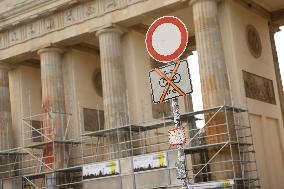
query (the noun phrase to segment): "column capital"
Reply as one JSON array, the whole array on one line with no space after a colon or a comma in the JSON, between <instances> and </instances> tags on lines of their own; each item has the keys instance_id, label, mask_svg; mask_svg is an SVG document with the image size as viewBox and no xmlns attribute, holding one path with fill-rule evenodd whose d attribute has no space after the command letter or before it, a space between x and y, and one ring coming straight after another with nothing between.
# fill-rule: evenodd
<instances>
[{"instance_id":1,"label":"column capital","mask_svg":"<svg viewBox=\"0 0 284 189\"><path fill-rule=\"evenodd\" d=\"M0 69L3 70L7 70L8 71L13 69L13 66L9 65L8 63L4 63L0 62Z\"/></svg>"},{"instance_id":2,"label":"column capital","mask_svg":"<svg viewBox=\"0 0 284 189\"><path fill-rule=\"evenodd\" d=\"M273 23L269 23L269 27L271 32L273 35L278 32L281 31L280 28L281 27L277 24Z\"/></svg>"},{"instance_id":3,"label":"column capital","mask_svg":"<svg viewBox=\"0 0 284 189\"><path fill-rule=\"evenodd\" d=\"M39 49L37 53L40 55L43 53L49 52L53 52L61 54L65 51L61 49L56 47L48 47L46 48Z\"/></svg>"},{"instance_id":4,"label":"column capital","mask_svg":"<svg viewBox=\"0 0 284 189\"><path fill-rule=\"evenodd\" d=\"M190 0L189 3L190 7L191 6L197 2L204 1L216 1L218 3L222 0Z\"/></svg>"},{"instance_id":5,"label":"column capital","mask_svg":"<svg viewBox=\"0 0 284 189\"><path fill-rule=\"evenodd\" d=\"M123 28L116 25L113 25L113 26L106 28L102 28L104 29L99 30L96 32L96 36L99 37L101 34L106 33L119 33L117 34L122 35L126 30Z\"/></svg>"}]
</instances>

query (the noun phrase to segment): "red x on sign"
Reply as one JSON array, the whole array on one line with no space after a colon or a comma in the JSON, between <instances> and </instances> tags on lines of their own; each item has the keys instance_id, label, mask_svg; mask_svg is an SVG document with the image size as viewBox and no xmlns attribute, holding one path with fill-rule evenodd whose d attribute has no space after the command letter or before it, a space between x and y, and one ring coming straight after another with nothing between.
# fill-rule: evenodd
<instances>
[{"instance_id":1,"label":"red x on sign","mask_svg":"<svg viewBox=\"0 0 284 189\"><path fill-rule=\"evenodd\" d=\"M161 77L165 79L168 83L165 88L160 99L160 102L163 102L168 91L170 86L171 86L182 96L186 96L186 94L172 81L180 64L180 63L178 60L177 63L176 63L171 76L170 77L169 79L162 71L157 68L155 70Z\"/></svg>"},{"instance_id":2,"label":"red x on sign","mask_svg":"<svg viewBox=\"0 0 284 189\"><path fill-rule=\"evenodd\" d=\"M154 69L149 72L150 81L151 85L153 101L154 103L158 103L180 96L186 96L186 94L188 94L192 92L192 88L189 71L188 64L186 60L181 60L183 61L173 62L171 63L158 69Z\"/></svg>"}]
</instances>

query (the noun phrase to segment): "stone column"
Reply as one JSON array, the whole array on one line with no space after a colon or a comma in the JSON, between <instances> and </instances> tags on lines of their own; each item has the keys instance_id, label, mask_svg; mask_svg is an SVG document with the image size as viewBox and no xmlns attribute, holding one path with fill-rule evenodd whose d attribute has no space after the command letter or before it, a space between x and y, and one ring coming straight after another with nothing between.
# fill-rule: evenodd
<instances>
[{"instance_id":1,"label":"stone column","mask_svg":"<svg viewBox=\"0 0 284 189\"><path fill-rule=\"evenodd\" d=\"M219 0L191 0L190 3L193 9L194 23L195 28L196 46L198 54L203 102L204 106L204 109L225 105L231 105L230 88L228 80L228 75L226 66L221 34L218 21L218 4ZM206 130L206 144L212 144L224 142L230 140L235 139L235 132L232 125L229 124L229 130L227 130L226 122L225 113L221 112L210 121ZM230 148L224 148L214 159L214 161L228 161L228 163L214 164L210 165L211 177L212 180L220 180L234 177L233 173L213 173L215 172L225 170L230 170L234 169L232 163L227 160L231 160ZM221 147L217 149L209 148L208 153L209 159L214 156ZM222 133L227 133L225 132L230 131L231 139L226 135L216 135ZM205 118L207 122L213 114L206 114ZM227 114L227 117L231 117L227 122L231 123L232 119L232 114ZM233 156L237 155L236 149L231 149L233 152Z\"/></svg>"},{"instance_id":2,"label":"stone column","mask_svg":"<svg viewBox=\"0 0 284 189\"><path fill-rule=\"evenodd\" d=\"M192 0L193 11L195 31L196 44L200 69L201 85L202 89L202 93L204 108L210 108L226 104L229 105L231 104L227 70L226 68L225 59L221 36L221 32L220 32L217 14L218 14L218 0Z\"/></svg>"},{"instance_id":3,"label":"stone column","mask_svg":"<svg viewBox=\"0 0 284 189\"><path fill-rule=\"evenodd\" d=\"M0 151L9 150L7 149L12 148L12 143L13 137L12 132L12 128L11 107L10 97L9 86L9 79L8 77L9 67L0 64ZM8 156L5 156L5 155L0 157L0 172L3 172L2 173L7 171L7 174L0 174L0 176L4 176L2 177L8 176L9 172L13 172L14 167L7 164L11 163L12 159L8 159Z\"/></svg>"},{"instance_id":4,"label":"stone column","mask_svg":"<svg viewBox=\"0 0 284 189\"><path fill-rule=\"evenodd\" d=\"M282 114L283 122L284 125L284 99L283 84L282 82L280 70L278 58L275 41L274 37L275 33L279 32L280 31L279 26L278 26L274 24L269 24L270 35L272 51L273 58L275 71L276 78L278 91L280 103L281 110Z\"/></svg>"},{"instance_id":5,"label":"stone column","mask_svg":"<svg viewBox=\"0 0 284 189\"><path fill-rule=\"evenodd\" d=\"M100 49L100 56L102 77L103 89L103 99L104 109L105 125L105 129L114 128L120 127L128 124L128 116L125 75L123 67L124 67L122 59L122 53L121 36L123 32L119 28L115 27L103 29L96 33L99 39ZM114 143L120 142L117 139L121 141L126 137L125 133L121 135L112 134L109 137L110 140L107 142ZM115 148L109 148L111 153L118 151L121 146L113 147ZM114 153L110 158L118 158L119 154Z\"/></svg>"},{"instance_id":6,"label":"stone column","mask_svg":"<svg viewBox=\"0 0 284 189\"><path fill-rule=\"evenodd\" d=\"M63 141L66 128L65 104L63 79L62 64L61 56L63 52L61 49L55 48L45 48L39 50L38 53L40 55L41 67L41 73L42 95L42 102L43 110L46 115L43 120L44 134L46 136L44 140L47 142L51 140L56 141ZM50 165L48 166L55 169L66 167L67 150L67 146L59 143L52 143L44 146L44 151L45 163ZM52 173L47 176L47 188L54 188L55 182L59 182L57 177L56 181L55 177Z\"/></svg>"},{"instance_id":7,"label":"stone column","mask_svg":"<svg viewBox=\"0 0 284 189\"><path fill-rule=\"evenodd\" d=\"M11 108L10 96L9 87L9 82L8 73L9 69L7 66L1 65L0 66L0 151L7 150L12 147L12 127Z\"/></svg>"}]
</instances>

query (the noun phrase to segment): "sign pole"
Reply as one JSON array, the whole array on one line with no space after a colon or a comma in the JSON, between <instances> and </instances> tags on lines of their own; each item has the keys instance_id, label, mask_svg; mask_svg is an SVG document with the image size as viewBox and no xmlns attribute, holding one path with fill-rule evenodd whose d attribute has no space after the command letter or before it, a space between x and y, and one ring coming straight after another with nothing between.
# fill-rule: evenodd
<instances>
[{"instance_id":1,"label":"sign pole","mask_svg":"<svg viewBox=\"0 0 284 189\"><path fill-rule=\"evenodd\" d=\"M182 180L182 188L184 189L188 189L188 186L186 180L186 169L185 156L184 151L183 144L179 144L178 146L177 144L178 154L178 162L176 162L177 172L177 177ZM175 128L179 128L181 127L180 120L180 116L179 107L178 98L173 98L172 101L172 108L174 119Z\"/></svg>"},{"instance_id":2,"label":"sign pole","mask_svg":"<svg viewBox=\"0 0 284 189\"><path fill-rule=\"evenodd\" d=\"M186 25L179 19L173 16L163 16L154 21L149 28L147 32L145 42L148 53L154 59L160 62L166 63L167 65L150 71L149 74L152 93L153 101L155 103L161 103L171 99L172 101L172 108L175 128L169 130L169 141L170 145L177 146L178 152L178 161L176 162L177 174L178 179L182 180L182 189L188 189L186 169L186 159L184 151L184 143L186 142L186 138L184 128L181 128L179 107L178 100L178 96L185 96L190 93L192 93L192 89L187 61L185 60L181 61L176 61L183 53L187 47L188 39L188 33ZM174 64L169 63L174 60Z\"/></svg>"}]
</instances>

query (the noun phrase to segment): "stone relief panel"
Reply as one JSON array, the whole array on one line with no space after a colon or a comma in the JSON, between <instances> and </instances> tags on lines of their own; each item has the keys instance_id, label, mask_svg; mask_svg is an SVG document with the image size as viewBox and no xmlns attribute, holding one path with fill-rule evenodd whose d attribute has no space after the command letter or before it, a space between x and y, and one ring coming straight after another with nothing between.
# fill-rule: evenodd
<instances>
[{"instance_id":1,"label":"stone relief panel","mask_svg":"<svg viewBox=\"0 0 284 189\"><path fill-rule=\"evenodd\" d=\"M102 78L101 71L100 69L96 69L93 74L92 78L95 90L98 96L103 97L103 91Z\"/></svg>"},{"instance_id":2,"label":"stone relief panel","mask_svg":"<svg viewBox=\"0 0 284 189\"><path fill-rule=\"evenodd\" d=\"M95 15L95 13L99 12L98 11L98 7L93 4L95 3L89 2L87 3L85 3L84 8L85 9L84 12L85 15L83 16L88 17Z\"/></svg>"},{"instance_id":3,"label":"stone relief panel","mask_svg":"<svg viewBox=\"0 0 284 189\"><path fill-rule=\"evenodd\" d=\"M83 108L83 112L84 126L84 130L87 131L96 131L104 129L104 111L95 109Z\"/></svg>"},{"instance_id":4,"label":"stone relief panel","mask_svg":"<svg viewBox=\"0 0 284 189\"><path fill-rule=\"evenodd\" d=\"M249 50L254 57L257 58L261 56L262 52L262 45L261 41L260 36L256 28L252 25L248 25L246 29L246 37L247 43Z\"/></svg>"},{"instance_id":5,"label":"stone relief panel","mask_svg":"<svg viewBox=\"0 0 284 189\"><path fill-rule=\"evenodd\" d=\"M31 23L25 27L26 31L26 37L24 37L29 39L34 37L38 35L40 31L40 24L37 22L33 23Z\"/></svg>"},{"instance_id":6,"label":"stone relief panel","mask_svg":"<svg viewBox=\"0 0 284 189\"><path fill-rule=\"evenodd\" d=\"M50 17L43 20L43 30L48 32L49 31L53 30L55 27L55 19L52 17Z\"/></svg>"},{"instance_id":7,"label":"stone relief panel","mask_svg":"<svg viewBox=\"0 0 284 189\"><path fill-rule=\"evenodd\" d=\"M105 6L105 10L108 11L112 10L116 8L118 4L117 0L105 0L106 2Z\"/></svg>"},{"instance_id":8,"label":"stone relief panel","mask_svg":"<svg viewBox=\"0 0 284 189\"><path fill-rule=\"evenodd\" d=\"M9 37L8 43L13 44L18 43L16 42L20 41L20 34L21 36L20 30L13 30L9 32L9 36L8 39Z\"/></svg>"},{"instance_id":9,"label":"stone relief panel","mask_svg":"<svg viewBox=\"0 0 284 189\"><path fill-rule=\"evenodd\" d=\"M246 97L264 102L272 104L276 104L275 94L274 92L273 81L269 79L250 73L245 71L243 71L243 76L245 88Z\"/></svg>"},{"instance_id":10,"label":"stone relief panel","mask_svg":"<svg viewBox=\"0 0 284 189\"><path fill-rule=\"evenodd\" d=\"M80 20L80 18L78 14L79 11L77 7L75 8L69 9L64 12L64 25L72 24L72 23L76 22L77 19Z\"/></svg>"},{"instance_id":11,"label":"stone relief panel","mask_svg":"<svg viewBox=\"0 0 284 189\"><path fill-rule=\"evenodd\" d=\"M136 3L140 1L146 1L144 0L93 0L95 1L90 1L79 4L76 6L67 9L52 15L32 21L26 24L16 26L7 32L7 31L0 32L0 49L3 49L24 41L43 35L49 32L55 31L70 25L82 22L93 17L100 16L111 11L119 9L124 8L129 5ZM30 1L28 0L23 0L23 2Z\"/></svg>"},{"instance_id":12,"label":"stone relief panel","mask_svg":"<svg viewBox=\"0 0 284 189\"><path fill-rule=\"evenodd\" d=\"M139 1L140 0L127 0L128 5L129 4L132 4Z\"/></svg>"}]
</instances>

